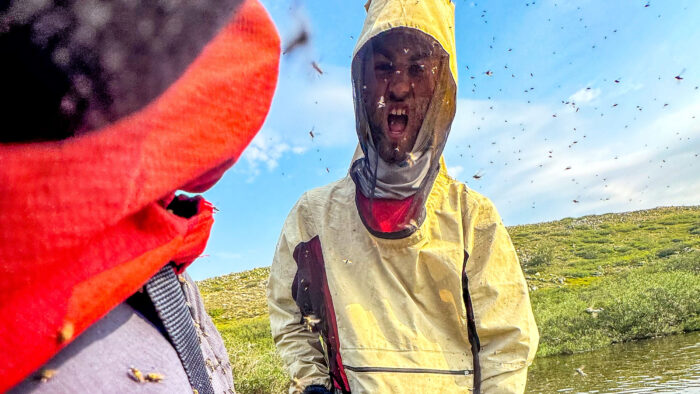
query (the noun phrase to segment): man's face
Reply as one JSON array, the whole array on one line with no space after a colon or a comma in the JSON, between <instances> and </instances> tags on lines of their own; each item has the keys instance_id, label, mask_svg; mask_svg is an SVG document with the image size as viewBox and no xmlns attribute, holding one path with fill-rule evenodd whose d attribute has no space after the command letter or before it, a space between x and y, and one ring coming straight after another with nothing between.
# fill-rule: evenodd
<instances>
[{"instance_id":1,"label":"man's face","mask_svg":"<svg viewBox=\"0 0 700 394\"><path fill-rule=\"evenodd\" d=\"M441 56L444 52L435 40L424 34L412 34L404 32L390 32L372 41L371 46L365 58L364 71L363 99L367 115L371 126L373 142L383 160L390 163L396 163L404 161L413 147L429 106L439 75Z\"/></svg>"}]
</instances>

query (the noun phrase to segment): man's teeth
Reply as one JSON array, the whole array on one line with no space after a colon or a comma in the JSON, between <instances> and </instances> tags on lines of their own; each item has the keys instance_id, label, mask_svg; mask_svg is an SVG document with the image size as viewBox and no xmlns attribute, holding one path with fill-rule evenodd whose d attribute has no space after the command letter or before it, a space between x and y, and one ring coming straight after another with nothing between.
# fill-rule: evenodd
<instances>
[{"instance_id":1,"label":"man's teeth","mask_svg":"<svg viewBox=\"0 0 700 394\"><path fill-rule=\"evenodd\" d=\"M392 109L390 112L391 115L406 115L406 109Z\"/></svg>"}]
</instances>

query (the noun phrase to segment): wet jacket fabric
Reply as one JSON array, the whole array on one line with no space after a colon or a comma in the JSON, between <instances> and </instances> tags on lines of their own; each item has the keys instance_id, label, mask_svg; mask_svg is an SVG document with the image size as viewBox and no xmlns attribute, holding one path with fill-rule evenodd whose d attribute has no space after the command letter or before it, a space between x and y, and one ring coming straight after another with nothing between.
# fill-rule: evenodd
<instances>
[{"instance_id":1,"label":"wet jacket fabric","mask_svg":"<svg viewBox=\"0 0 700 394\"><path fill-rule=\"evenodd\" d=\"M322 385L342 393L424 393L443 392L522 393L525 388L527 367L533 360L539 338L525 281L511 240L492 202L447 175L441 153L456 109L447 86L456 83L453 4L449 1L374 0L368 3L368 15L353 63L357 128L361 148L354 159L369 152L362 144L369 139L368 121L358 100L358 57L366 43L391 28L418 29L434 38L449 55L448 72L440 75L433 99L441 103L428 109L421 132L427 127L431 133L425 141L432 155L431 170L419 192L404 200L383 199L373 208L384 210L380 216L372 217L352 172L337 182L306 192L293 207L283 227L271 269L268 297L272 335L293 382L289 393L299 393L311 385ZM381 232L383 221L399 210L413 214L418 206L423 214L410 217L411 226L397 232Z\"/></svg>"},{"instance_id":2,"label":"wet jacket fabric","mask_svg":"<svg viewBox=\"0 0 700 394\"><path fill-rule=\"evenodd\" d=\"M203 252L213 221L213 207L200 197L194 198L189 213L177 215L167 209L175 191L190 185L206 185L209 177L231 166L260 128L268 111L276 83L279 58L279 38L269 16L257 0L244 0L201 51L194 61L167 90L143 108L100 129L69 139L47 142L0 144L0 315L5 316L0 328L0 393L5 391L29 375L137 290L166 264L173 262L179 273Z\"/></svg>"},{"instance_id":3,"label":"wet jacket fabric","mask_svg":"<svg viewBox=\"0 0 700 394\"><path fill-rule=\"evenodd\" d=\"M25 393L29 392L39 394L78 392L111 393L115 392L164 393L174 393L192 394L190 383L175 349L155 326L135 308L126 302L117 306L104 317L93 324L81 335L42 366L42 371L51 370L56 371L50 378L41 380L41 372L32 375L11 390L11 394ZM209 376L215 393L234 393L233 378L226 348L211 319L206 313L201 296L194 282L186 273L180 276L182 289L190 306L189 310L195 326ZM149 373L158 373L164 377L160 382L138 382L132 378L130 367L137 368L144 376Z\"/></svg>"},{"instance_id":4,"label":"wet jacket fabric","mask_svg":"<svg viewBox=\"0 0 700 394\"><path fill-rule=\"evenodd\" d=\"M368 233L359 216L355 204L355 185L349 177L304 194L293 208L284 225L271 270L268 294L272 332L279 351L294 382L289 392L300 392L310 384L332 385L329 366L336 359L341 369L335 372L338 381L347 380L350 391L358 393L385 393L470 392L474 386L473 348L470 343L467 304L471 303L480 348L478 358L481 370L480 388L482 393L522 393L525 387L527 367L535 356L538 336L526 285L513 245L495 208L489 200L448 176L442 166L427 202L427 216L421 227L410 236L400 239L384 239ZM309 330L322 325L336 326L322 342L319 332ZM327 355L327 342L335 346L335 354ZM322 294L305 296L306 289Z\"/></svg>"}]
</instances>

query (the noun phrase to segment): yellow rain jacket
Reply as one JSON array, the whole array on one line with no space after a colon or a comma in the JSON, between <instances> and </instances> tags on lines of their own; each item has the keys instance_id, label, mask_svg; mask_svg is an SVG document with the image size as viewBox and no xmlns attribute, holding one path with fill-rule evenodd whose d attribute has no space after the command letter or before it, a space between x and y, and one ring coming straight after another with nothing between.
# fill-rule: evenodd
<instances>
[{"instance_id":1,"label":"yellow rain jacket","mask_svg":"<svg viewBox=\"0 0 700 394\"><path fill-rule=\"evenodd\" d=\"M272 333L279 352L292 379L290 393L300 393L309 385L323 385L338 392L367 393L453 393L479 391L486 393L523 393L528 369L537 348L538 336L525 281L511 240L491 201L447 175L442 159L425 200L424 218L408 236L389 238L374 235L365 225L356 206L356 186L350 176L323 187L306 192L292 209L283 227L272 266L268 289L268 299ZM369 5L367 18L358 49L373 37L392 28L405 27L421 30L436 39L449 55L449 71L456 83L456 64L454 38L454 6L447 0L373 0ZM454 116L453 104L447 109L445 117Z\"/></svg>"}]
</instances>

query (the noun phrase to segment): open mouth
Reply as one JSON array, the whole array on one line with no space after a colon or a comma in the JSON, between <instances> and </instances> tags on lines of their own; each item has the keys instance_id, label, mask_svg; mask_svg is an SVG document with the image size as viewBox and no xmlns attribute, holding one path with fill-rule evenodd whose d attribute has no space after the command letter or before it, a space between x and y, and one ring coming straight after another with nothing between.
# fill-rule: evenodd
<instances>
[{"instance_id":1,"label":"open mouth","mask_svg":"<svg viewBox=\"0 0 700 394\"><path fill-rule=\"evenodd\" d=\"M389 114L387 119L388 123L388 130L391 135L400 135L405 131L408 121L407 109L392 109Z\"/></svg>"}]
</instances>

